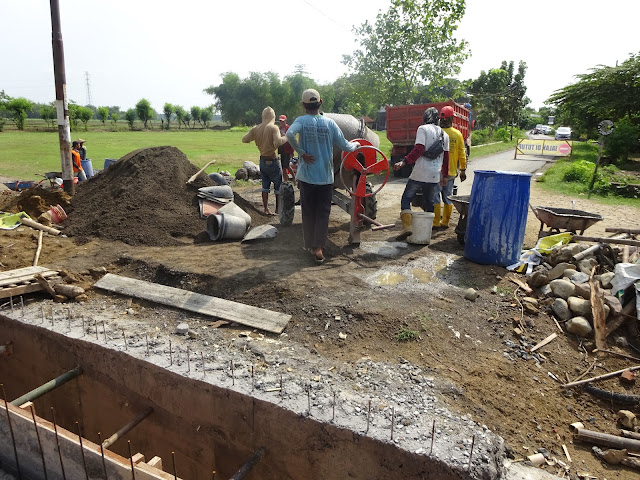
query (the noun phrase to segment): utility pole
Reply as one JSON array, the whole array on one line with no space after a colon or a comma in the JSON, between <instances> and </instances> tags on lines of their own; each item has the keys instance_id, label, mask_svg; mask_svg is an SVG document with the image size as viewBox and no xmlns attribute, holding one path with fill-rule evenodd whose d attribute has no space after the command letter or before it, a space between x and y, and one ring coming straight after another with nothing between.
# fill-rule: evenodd
<instances>
[{"instance_id":1,"label":"utility pole","mask_svg":"<svg viewBox=\"0 0 640 480\"><path fill-rule=\"evenodd\" d=\"M86 91L86 106L93 105L92 101L91 92L90 80L90 76L88 71L85 71Z\"/></svg>"},{"instance_id":2,"label":"utility pole","mask_svg":"<svg viewBox=\"0 0 640 480\"><path fill-rule=\"evenodd\" d=\"M73 180L73 171L71 153L70 126L66 83L66 79L63 44L61 31L59 7L58 0L50 0L51 19L52 27L52 41L54 68L56 99L57 121L58 126L63 186L64 191L70 195L74 195L75 191Z\"/></svg>"}]
</instances>

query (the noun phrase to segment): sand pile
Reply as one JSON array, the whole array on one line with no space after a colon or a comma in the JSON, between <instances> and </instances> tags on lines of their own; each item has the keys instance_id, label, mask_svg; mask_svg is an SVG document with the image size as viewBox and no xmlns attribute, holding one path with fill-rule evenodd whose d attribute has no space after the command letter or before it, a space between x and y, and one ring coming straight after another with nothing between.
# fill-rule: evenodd
<instances>
[{"instance_id":1,"label":"sand pile","mask_svg":"<svg viewBox=\"0 0 640 480\"><path fill-rule=\"evenodd\" d=\"M31 218L36 219L44 212L50 209L52 205L61 205L65 211L69 208L70 198L63 190L58 188L54 189L47 188L40 186L35 186L19 193L11 192L11 194L0 197L0 210L13 213L17 213L24 210Z\"/></svg>"},{"instance_id":2,"label":"sand pile","mask_svg":"<svg viewBox=\"0 0 640 480\"><path fill-rule=\"evenodd\" d=\"M200 175L193 185L186 185L187 180L199 170L179 149L169 146L142 149L129 153L88 181L79 184L72 201L64 233L82 241L92 236L121 241L131 245L143 245L166 246L184 244L184 238L193 238L205 230L206 222L198 215L197 188L214 184L206 175Z\"/></svg>"}]
</instances>

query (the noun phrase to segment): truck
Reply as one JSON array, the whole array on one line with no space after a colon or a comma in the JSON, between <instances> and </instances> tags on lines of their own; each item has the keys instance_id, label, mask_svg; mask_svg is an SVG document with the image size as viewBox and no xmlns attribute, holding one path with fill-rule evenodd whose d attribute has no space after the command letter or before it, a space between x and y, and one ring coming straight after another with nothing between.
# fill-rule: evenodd
<instances>
[{"instance_id":1,"label":"truck","mask_svg":"<svg viewBox=\"0 0 640 480\"><path fill-rule=\"evenodd\" d=\"M386 106L386 126L387 138L392 144L390 163L392 165L403 160L406 155L414 148L416 133L419 126L424 124L423 119L423 114L428 107L435 107L439 111L445 106L453 106L454 112L453 127L457 129L462 133L465 143L467 154L469 156L471 143L470 110L451 100L446 102L413 105L391 106ZM401 169L393 171L396 177L409 177L413 165L405 165Z\"/></svg>"}]
</instances>

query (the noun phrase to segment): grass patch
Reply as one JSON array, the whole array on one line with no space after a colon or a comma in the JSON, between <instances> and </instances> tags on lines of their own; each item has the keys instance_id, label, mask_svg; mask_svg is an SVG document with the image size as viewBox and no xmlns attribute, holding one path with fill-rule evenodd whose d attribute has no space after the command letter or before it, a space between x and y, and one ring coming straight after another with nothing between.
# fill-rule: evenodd
<instances>
[{"instance_id":1,"label":"grass patch","mask_svg":"<svg viewBox=\"0 0 640 480\"><path fill-rule=\"evenodd\" d=\"M577 196L588 195L590 184L598 154L598 145L593 143L573 142L573 157L560 157L552 167L548 169L537 182L544 190ZM597 177L591 197L597 199L605 204L616 205L630 205L640 208L640 198L629 198L616 196L609 191L609 182L634 182L633 178L626 175L613 165L609 165L599 168Z\"/></svg>"},{"instance_id":2,"label":"grass patch","mask_svg":"<svg viewBox=\"0 0 640 480\"><path fill-rule=\"evenodd\" d=\"M402 328L396 335L396 340L402 342L414 341L419 339L419 332L412 330L408 328Z\"/></svg>"}]
</instances>

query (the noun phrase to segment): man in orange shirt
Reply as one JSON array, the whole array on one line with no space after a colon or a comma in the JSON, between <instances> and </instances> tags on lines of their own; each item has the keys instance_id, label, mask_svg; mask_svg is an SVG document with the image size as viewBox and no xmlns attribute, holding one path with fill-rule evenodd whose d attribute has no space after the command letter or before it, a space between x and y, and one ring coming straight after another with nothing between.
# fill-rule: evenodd
<instances>
[{"instance_id":1,"label":"man in orange shirt","mask_svg":"<svg viewBox=\"0 0 640 480\"><path fill-rule=\"evenodd\" d=\"M80 181L86 181L87 178L81 163L81 157L79 152L80 146L80 141L73 141L72 146L71 155L72 153L72 160L74 176L78 177Z\"/></svg>"}]
</instances>

